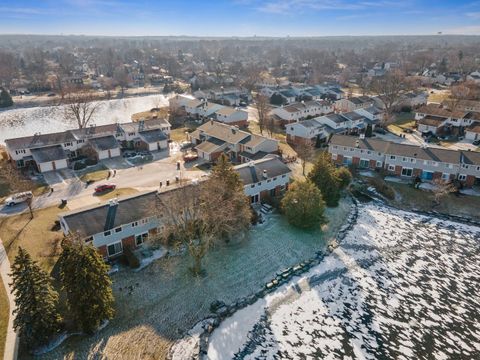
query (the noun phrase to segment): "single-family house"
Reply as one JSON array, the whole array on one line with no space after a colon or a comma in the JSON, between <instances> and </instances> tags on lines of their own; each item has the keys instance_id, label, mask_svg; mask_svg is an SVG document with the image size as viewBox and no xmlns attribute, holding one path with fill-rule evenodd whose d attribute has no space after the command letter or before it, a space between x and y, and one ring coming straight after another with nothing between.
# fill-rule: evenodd
<instances>
[{"instance_id":1,"label":"single-family house","mask_svg":"<svg viewBox=\"0 0 480 360\"><path fill-rule=\"evenodd\" d=\"M308 143L316 144L320 141L327 138L329 134L326 130L326 126L322 123L315 119L306 120L286 125L286 135L288 144L298 145Z\"/></svg>"},{"instance_id":2,"label":"single-family house","mask_svg":"<svg viewBox=\"0 0 480 360\"><path fill-rule=\"evenodd\" d=\"M248 112L237 108L227 107L223 107L218 110L214 113L214 117L216 120L226 124L232 125L236 125L240 127L246 127L248 124Z\"/></svg>"}]
</instances>

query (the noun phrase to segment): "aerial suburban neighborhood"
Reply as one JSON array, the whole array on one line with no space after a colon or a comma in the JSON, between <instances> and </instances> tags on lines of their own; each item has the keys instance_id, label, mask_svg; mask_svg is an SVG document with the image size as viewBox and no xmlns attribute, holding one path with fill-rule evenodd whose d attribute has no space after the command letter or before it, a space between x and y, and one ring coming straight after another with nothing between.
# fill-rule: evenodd
<instances>
[{"instance_id":1,"label":"aerial suburban neighborhood","mask_svg":"<svg viewBox=\"0 0 480 360\"><path fill-rule=\"evenodd\" d=\"M328 3L320 1L148 2L115 1L9 2L0 10L0 359L167 359L171 360L288 359L480 359L480 305L478 295L480 270L480 39L478 31L479 3L445 1L433 4L347 1Z\"/></svg>"}]
</instances>

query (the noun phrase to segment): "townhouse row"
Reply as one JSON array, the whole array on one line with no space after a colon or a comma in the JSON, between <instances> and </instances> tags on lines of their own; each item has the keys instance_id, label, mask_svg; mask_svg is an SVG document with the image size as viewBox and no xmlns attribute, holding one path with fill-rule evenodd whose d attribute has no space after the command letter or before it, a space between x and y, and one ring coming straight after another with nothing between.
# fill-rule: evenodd
<instances>
[{"instance_id":1,"label":"townhouse row","mask_svg":"<svg viewBox=\"0 0 480 360\"><path fill-rule=\"evenodd\" d=\"M168 148L168 142L171 126L167 120L161 119L152 119L126 123L95 126L55 133L42 134L38 133L31 136L9 139L5 141L10 160L14 163L17 168L26 168L33 169L39 172L44 172L67 168L71 162L81 156L93 157L99 160L121 156L121 148L127 148L152 151L161 150Z\"/></svg>"},{"instance_id":2,"label":"townhouse row","mask_svg":"<svg viewBox=\"0 0 480 360\"><path fill-rule=\"evenodd\" d=\"M269 154L273 154L278 153L279 146L277 140L240 130L238 126L229 125L213 120L209 120L200 126L194 131L188 135L189 140L193 143L199 157L208 161L215 161L224 152L232 162L238 162L242 163L254 160L258 160Z\"/></svg>"},{"instance_id":3,"label":"townhouse row","mask_svg":"<svg viewBox=\"0 0 480 360\"><path fill-rule=\"evenodd\" d=\"M369 125L373 132L373 128L383 120L384 113L376 107L372 106L367 108L360 108L354 111L343 113L336 113L323 116L290 124L286 126L287 142L293 145L298 145L304 143L312 143L325 142L331 136L335 134L353 134L365 132Z\"/></svg>"},{"instance_id":4,"label":"townhouse row","mask_svg":"<svg viewBox=\"0 0 480 360\"><path fill-rule=\"evenodd\" d=\"M389 174L405 178L414 178L418 177L424 181L431 181L437 179L441 179L445 181L458 180L466 187L480 186L480 153L471 151L459 151L433 147L422 147L414 145L410 145L369 138L360 138L343 135L334 135L329 142L328 150L334 162L340 165L353 165L360 168L377 169L383 169Z\"/></svg>"},{"instance_id":5,"label":"townhouse row","mask_svg":"<svg viewBox=\"0 0 480 360\"><path fill-rule=\"evenodd\" d=\"M246 127L248 124L248 112L240 109L227 106L212 102L205 99L197 99L188 95L176 95L169 99L170 109L182 112L193 119L205 121L213 119L229 125L235 125L241 127Z\"/></svg>"},{"instance_id":6,"label":"townhouse row","mask_svg":"<svg viewBox=\"0 0 480 360\"><path fill-rule=\"evenodd\" d=\"M455 105L455 109L451 110L448 104L429 104L418 109L415 114L415 118L417 122L418 130L423 133L431 133L440 136L447 136L451 135L458 136L464 136L467 140L474 141L480 139L480 104L476 105L471 101L462 101Z\"/></svg>"},{"instance_id":7,"label":"townhouse row","mask_svg":"<svg viewBox=\"0 0 480 360\"><path fill-rule=\"evenodd\" d=\"M126 247L133 249L138 248L150 238L154 237L163 230L164 223L162 216L154 215L158 212L156 208L159 197L168 196L170 192L180 190L176 189L163 192L151 191L112 200L106 203L59 214L59 220L61 228L65 235L76 232L86 243L92 243L106 259L114 258L122 254ZM271 155L267 158L234 167L244 185L244 191L252 204L262 202L265 198L279 196L287 190L290 179L291 172L287 165L282 162L278 156Z\"/></svg>"}]
</instances>

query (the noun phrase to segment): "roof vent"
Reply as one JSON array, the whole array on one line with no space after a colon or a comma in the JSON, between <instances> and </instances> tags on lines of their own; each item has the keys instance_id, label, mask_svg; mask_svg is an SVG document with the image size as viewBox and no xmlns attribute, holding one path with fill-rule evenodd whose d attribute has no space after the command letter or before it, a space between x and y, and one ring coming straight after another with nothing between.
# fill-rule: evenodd
<instances>
[{"instance_id":1,"label":"roof vent","mask_svg":"<svg viewBox=\"0 0 480 360\"><path fill-rule=\"evenodd\" d=\"M267 179L268 177L267 170L263 170L263 179Z\"/></svg>"},{"instance_id":2,"label":"roof vent","mask_svg":"<svg viewBox=\"0 0 480 360\"><path fill-rule=\"evenodd\" d=\"M359 144L359 140L356 140L355 143L355 147L358 148L359 148L360 142Z\"/></svg>"}]
</instances>

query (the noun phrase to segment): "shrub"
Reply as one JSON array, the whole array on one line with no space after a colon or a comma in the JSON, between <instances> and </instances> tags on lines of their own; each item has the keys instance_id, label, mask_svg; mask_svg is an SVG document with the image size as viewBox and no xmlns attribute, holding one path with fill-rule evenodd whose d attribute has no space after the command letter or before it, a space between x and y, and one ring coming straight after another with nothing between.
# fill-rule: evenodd
<instances>
[{"instance_id":1,"label":"shrub","mask_svg":"<svg viewBox=\"0 0 480 360\"><path fill-rule=\"evenodd\" d=\"M345 167L340 167L342 168L337 169L336 174L339 180L339 185L341 189L345 189L350 183L352 180L352 174L349 169Z\"/></svg>"},{"instance_id":2,"label":"shrub","mask_svg":"<svg viewBox=\"0 0 480 360\"><path fill-rule=\"evenodd\" d=\"M376 191L387 198L387 199L392 200L395 198L395 192L393 188L387 184L384 180L376 178L369 178L368 182L371 186L375 187Z\"/></svg>"},{"instance_id":3,"label":"shrub","mask_svg":"<svg viewBox=\"0 0 480 360\"><path fill-rule=\"evenodd\" d=\"M132 268L136 268L140 267L140 261L133 251L132 250L130 246L126 246L124 250L124 254L129 266Z\"/></svg>"},{"instance_id":4,"label":"shrub","mask_svg":"<svg viewBox=\"0 0 480 360\"><path fill-rule=\"evenodd\" d=\"M326 152L322 152L317 158L311 171L308 175L308 178L319 188L327 206L332 207L337 206L340 198L340 183L335 166L332 161L330 155Z\"/></svg>"},{"instance_id":5,"label":"shrub","mask_svg":"<svg viewBox=\"0 0 480 360\"><path fill-rule=\"evenodd\" d=\"M95 158L87 158L85 161L86 166L92 166L97 164L98 162L99 161Z\"/></svg>"},{"instance_id":6,"label":"shrub","mask_svg":"<svg viewBox=\"0 0 480 360\"><path fill-rule=\"evenodd\" d=\"M86 166L85 162L81 161L78 161L74 163L73 170L80 170L86 168Z\"/></svg>"}]
</instances>

